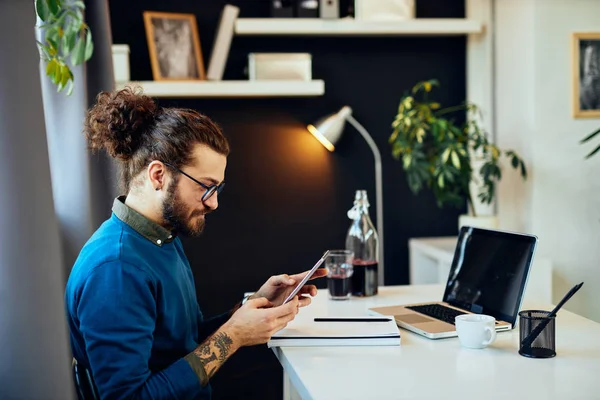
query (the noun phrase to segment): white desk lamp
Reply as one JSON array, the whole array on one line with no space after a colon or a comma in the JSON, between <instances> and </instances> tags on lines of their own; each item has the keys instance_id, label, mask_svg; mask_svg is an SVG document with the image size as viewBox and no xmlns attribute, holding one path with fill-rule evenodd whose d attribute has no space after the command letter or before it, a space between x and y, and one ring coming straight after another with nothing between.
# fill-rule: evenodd
<instances>
[{"instance_id":1,"label":"white desk lamp","mask_svg":"<svg viewBox=\"0 0 600 400\"><path fill-rule=\"evenodd\" d=\"M314 125L308 125L307 129L323 146L331 152L335 151L335 145L342 135L346 120L351 123L363 137L373 152L375 164L376 216L376 222L379 239L379 257L378 264L379 270L378 277L379 285L384 285L384 245L382 183L382 166L380 153L374 141L367 131L352 115L352 111L350 107L344 106L337 113L327 116L320 120Z\"/></svg>"}]
</instances>

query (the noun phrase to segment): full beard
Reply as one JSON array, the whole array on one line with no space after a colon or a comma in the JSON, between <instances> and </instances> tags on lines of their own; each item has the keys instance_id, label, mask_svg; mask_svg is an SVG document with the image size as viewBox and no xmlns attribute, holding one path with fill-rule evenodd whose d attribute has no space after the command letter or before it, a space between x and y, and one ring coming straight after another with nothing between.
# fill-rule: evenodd
<instances>
[{"instance_id":1,"label":"full beard","mask_svg":"<svg viewBox=\"0 0 600 400\"><path fill-rule=\"evenodd\" d=\"M205 222L204 218L198 218L196 223L192 222L193 218L206 214L201 211L193 211L191 214L187 212L187 208L175 189L177 185L173 181L167 190L167 194L162 205L162 210L163 218L174 233L192 237L201 235L204 229Z\"/></svg>"}]
</instances>

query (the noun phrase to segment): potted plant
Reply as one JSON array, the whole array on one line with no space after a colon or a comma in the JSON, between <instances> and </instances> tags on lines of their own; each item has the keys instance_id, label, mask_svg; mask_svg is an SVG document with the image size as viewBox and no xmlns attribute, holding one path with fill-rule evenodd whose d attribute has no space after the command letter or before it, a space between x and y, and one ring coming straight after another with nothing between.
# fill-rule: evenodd
<instances>
[{"instance_id":1,"label":"potted plant","mask_svg":"<svg viewBox=\"0 0 600 400\"><path fill-rule=\"evenodd\" d=\"M42 31L42 40L38 42L42 60L46 63L46 74L57 87L59 93L68 87L67 96L73 92L74 76L68 65L68 59L74 67L79 65L91 58L94 48L91 31L84 21L84 13L85 5L83 1L73 0L35 0L36 15L42 23L39 27Z\"/></svg>"},{"instance_id":2,"label":"potted plant","mask_svg":"<svg viewBox=\"0 0 600 400\"><path fill-rule=\"evenodd\" d=\"M502 176L500 162L502 155L508 157L513 168L519 171L524 180L527 175L525 164L514 150L503 151L489 141L488 136L477 121L478 109L474 104L466 104L442 109L440 104L428 98L433 87L438 85L436 79L417 83L412 90L401 98L397 114L392 124L393 131L389 138L393 157L401 162L411 191L416 194L426 187L432 190L439 207L450 205L459 207L464 205L466 200L469 214L460 216L459 226L474 225L495 228L497 224L495 216L477 216L472 186L478 188L477 197L482 204L490 204L495 196L496 185ZM459 112L467 112L466 122L461 123L454 122Z\"/></svg>"}]
</instances>

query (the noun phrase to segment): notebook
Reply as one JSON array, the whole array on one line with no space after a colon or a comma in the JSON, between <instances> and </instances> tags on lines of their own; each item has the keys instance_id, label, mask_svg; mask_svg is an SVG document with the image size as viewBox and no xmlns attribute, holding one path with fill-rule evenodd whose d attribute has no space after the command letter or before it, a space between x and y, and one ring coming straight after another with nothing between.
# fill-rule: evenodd
<instances>
[{"instance_id":1,"label":"notebook","mask_svg":"<svg viewBox=\"0 0 600 400\"><path fill-rule=\"evenodd\" d=\"M347 317L336 318L332 317L317 318L309 320L294 320L285 328L276 333L267 344L268 347L293 346L399 346L401 342L400 331L393 318L387 317L360 316L351 318Z\"/></svg>"}]
</instances>

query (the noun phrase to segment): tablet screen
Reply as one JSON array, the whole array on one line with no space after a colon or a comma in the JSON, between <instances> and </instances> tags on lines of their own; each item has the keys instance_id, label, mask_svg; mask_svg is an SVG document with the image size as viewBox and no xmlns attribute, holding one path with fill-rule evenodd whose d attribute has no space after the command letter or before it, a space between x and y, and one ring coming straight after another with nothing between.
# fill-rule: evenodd
<instances>
[{"instance_id":1,"label":"tablet screen","mask_svg":"<svg viewBox=\"0 0 600 400\"><path fill-rule=\"evenodd\" d=\"M304 285L310 278L318 268L322 265L329 253L328 249L312 268L305 276L296 286L294 289L281 305L283 305L290 301L293 297L297 295L297 294Z\"/></svg>"}]
</instances>

